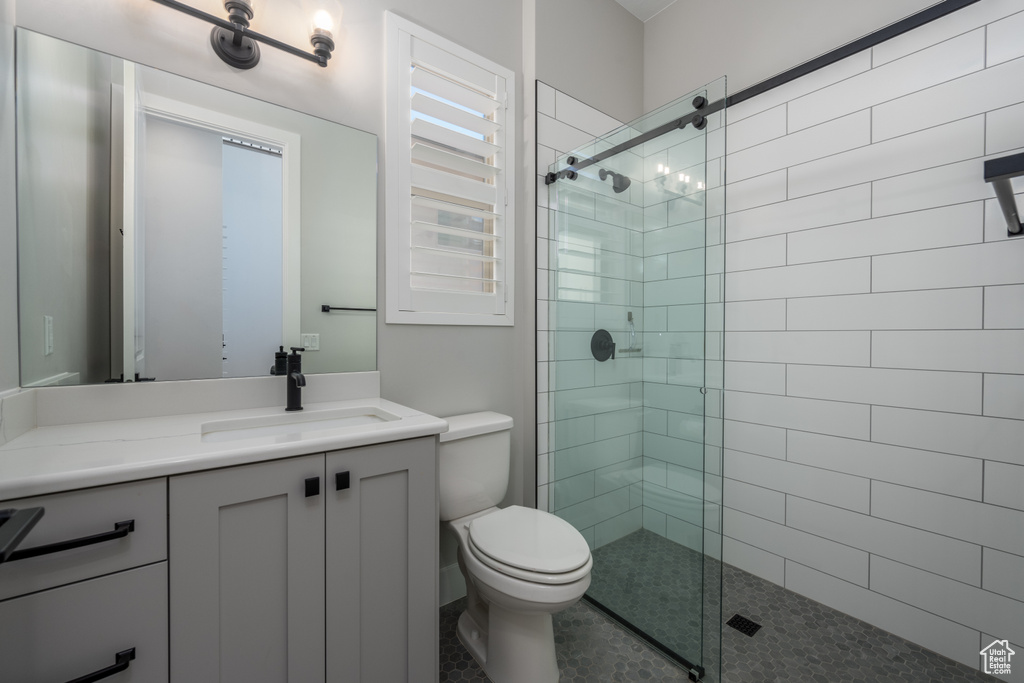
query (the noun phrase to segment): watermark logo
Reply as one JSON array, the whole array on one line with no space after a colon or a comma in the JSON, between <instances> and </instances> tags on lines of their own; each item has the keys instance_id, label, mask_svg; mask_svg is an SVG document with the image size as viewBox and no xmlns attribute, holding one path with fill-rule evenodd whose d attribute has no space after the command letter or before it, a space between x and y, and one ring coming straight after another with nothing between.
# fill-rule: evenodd
<instances>
[{"instance_id":1,"label":"watermark logo","mask_svg":"<svg viewBox=\"0 0 1024 683\"><path fill-rule=\"evenodd\" d=\"M1008 640L1003 640L996 640L980 651L982 659L984 673L992 675L1009 675L1011 672L1011 659L1016 653L1010 649Z\"/></svg>"}]
</instances>

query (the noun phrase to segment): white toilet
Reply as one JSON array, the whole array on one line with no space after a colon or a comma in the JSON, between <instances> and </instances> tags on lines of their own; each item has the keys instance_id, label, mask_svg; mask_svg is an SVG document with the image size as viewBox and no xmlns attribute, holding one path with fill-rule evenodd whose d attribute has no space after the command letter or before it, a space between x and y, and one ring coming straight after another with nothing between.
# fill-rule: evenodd
<instances>
[{"instance_id":1,"label":"white toilet","mask_svg":"<svg viewBox=\"0 0 1024 683\"><path fill-rule=\"evenodd\" d=\"M458 535L458 563L467 583L468 605L458 622L458 637L494 683L555 683L560 679L555 657L552 614L576 603L589 587L592 559L588 545L580 533L566 521L546 512L517 506L500 509L496 507L506 493L509 476L511 418L491 411L446 418L450 430L439 437L440 518Z\"/></svg>"}]
</instances>

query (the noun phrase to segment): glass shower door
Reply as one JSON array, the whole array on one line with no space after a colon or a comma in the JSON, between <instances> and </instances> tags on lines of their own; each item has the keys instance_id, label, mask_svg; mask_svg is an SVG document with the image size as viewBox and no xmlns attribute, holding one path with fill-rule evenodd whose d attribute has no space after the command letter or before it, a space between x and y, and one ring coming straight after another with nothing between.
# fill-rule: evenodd
<instances>
[{"instance_id":1,"label":"glass shower door","mask_svg":"<svg viewBox=\"0 0 1024 683\"><path fill-rule=\"evenodd\" d=\"M707 112L725 101L724 78L559 158L549 170L549 225L551 230L549 329L549 509L579 528L593 549L594 565L587 600L706 680L717 680L720 638L721 375L724 172L724 111Z\"/></svg>"}]
</instances>

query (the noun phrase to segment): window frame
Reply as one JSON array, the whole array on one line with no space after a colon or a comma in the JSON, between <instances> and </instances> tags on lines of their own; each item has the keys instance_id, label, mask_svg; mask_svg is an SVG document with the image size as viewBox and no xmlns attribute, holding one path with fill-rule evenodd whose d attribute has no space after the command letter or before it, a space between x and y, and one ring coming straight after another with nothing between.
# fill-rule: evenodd
<instances>
[{"instance_id":1,"label":"window frame","mask_svg":"<svg viewBox=\"0 0 1024 683\"><path fill-rule=\"evenodd\" d=\"M386 12L385 28L387 57L386 70L386 265L385 322L389 324L512 326L514 321L515 249L516 102L516 73L391 12ZM495 252L499 265L494 294L463 294L442 291L414 290L411 286L412 165L410 143L412 135L411 101L412 83L411 64L414 39L495 75L498 83L504 82L504 90L498 92L499 106L504 109L503 142L500 146L501 165L495 180L497 202L493 207L501 228L496 227ZM459 306L471 297L490 297L492 312L473 311Z\"/></svg>"}]
</instances>

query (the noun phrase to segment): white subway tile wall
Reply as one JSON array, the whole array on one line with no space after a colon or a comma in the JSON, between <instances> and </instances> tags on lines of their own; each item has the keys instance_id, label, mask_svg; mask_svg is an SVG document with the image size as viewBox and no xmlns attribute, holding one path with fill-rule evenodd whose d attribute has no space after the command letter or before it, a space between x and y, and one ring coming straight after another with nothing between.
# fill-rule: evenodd
<instances>
[{"instance_id":1,"label":"white subway tile wall","mask_svg":"<svg viewBox=\"0 0 1024 683\"><path fill-rule=\"evenodd\" d=\"M1024 150L1024 0L992 0L969 7L729 110L726 203L724 560L966 664L978 667L980 648L996 637L1024 643L1024 287L1024 238L1007 238L1001 212L982 174L984 160ZM1016 181L1017 202L1024 206L1024 182Z\"/></svg>"},{"instance_id":2,"label":"white subway tile wall","mask_svg":"<svg viewBox=\"0 0 1024 683\"><path fill-rule=\"evenodd\" d=\"M705 441L702 386L722 387L722 362L711 364L711 377L705 380L705 323L724 326L722 220L724 193L701 198L683 194L699 182L721 189L725 143L721 114L710 117L706 136L690 127L664 136L636 150L605 160L601 166L631 177L630 191L615 194L592 170L547 188L541 181L551 162L561 162L582 144L590 154L620 141L618 135L591 143L622 124L566 94L538 82L538 189L538 300L538 434L538 473L538 496L549 509L579 527L594 548L644 528L696 549L720 545L721 476L705 480L705 470L720 474L721 436ZM591 354L590 339L596 329L609 330L616 345L616 362L597 362ZM779 330L785 329L785 306L762 314L750 308L750 317L769 315ZM741 245L752 269L769 264L754 246ZM775 239L772 265L785 265L785 236ZM785 135L785 118L775 121L775 135ZM721 420L714 420L709 431L722 430ZM860 277L866 287L871 276L865 269ZM779 365L778 378L784 380L784 367ZM633 334L627 317L633 315Z\"/></svg>"},{"instance_id":3,"label":"white subway tile wall","mask_svg":"<svg viewBox=\"0 0 1024 683\"><path fill-rule=\"evenodd\" d=\"M538 499L540 506L570 521L581 530L591 547L603 545L643 527L645 510L631 488L643 479L642 436L644 420L640 390L644 369L641 357L624 359L607 368L595 361L590 352L590 337L598 327L610 330L619 349L627 347L626 311L633 310L634 282L641 287L635 294L641 297L644 267L643 243L634 240L633 232L642 228L644 218L641 206L627 203L635 195L632 189L613 199L595 196L600 187L592 178L582 177L574 184L562 183L552 195L542 179L551 164L564 159L566 154L620 126L620 122L543 83L537 83L538 260L538 307L538 349L545 348L547 362L538 364L546 377L538 382L538 403L551 408L538 413L538 431L545 434L544 444L538 443ZM643 331L643 312L641 300L634 310L636 330ZM642 201L642 186L636 195ZM667 260L661 265L667 274Z\"/></svg>"}]
</instances>

